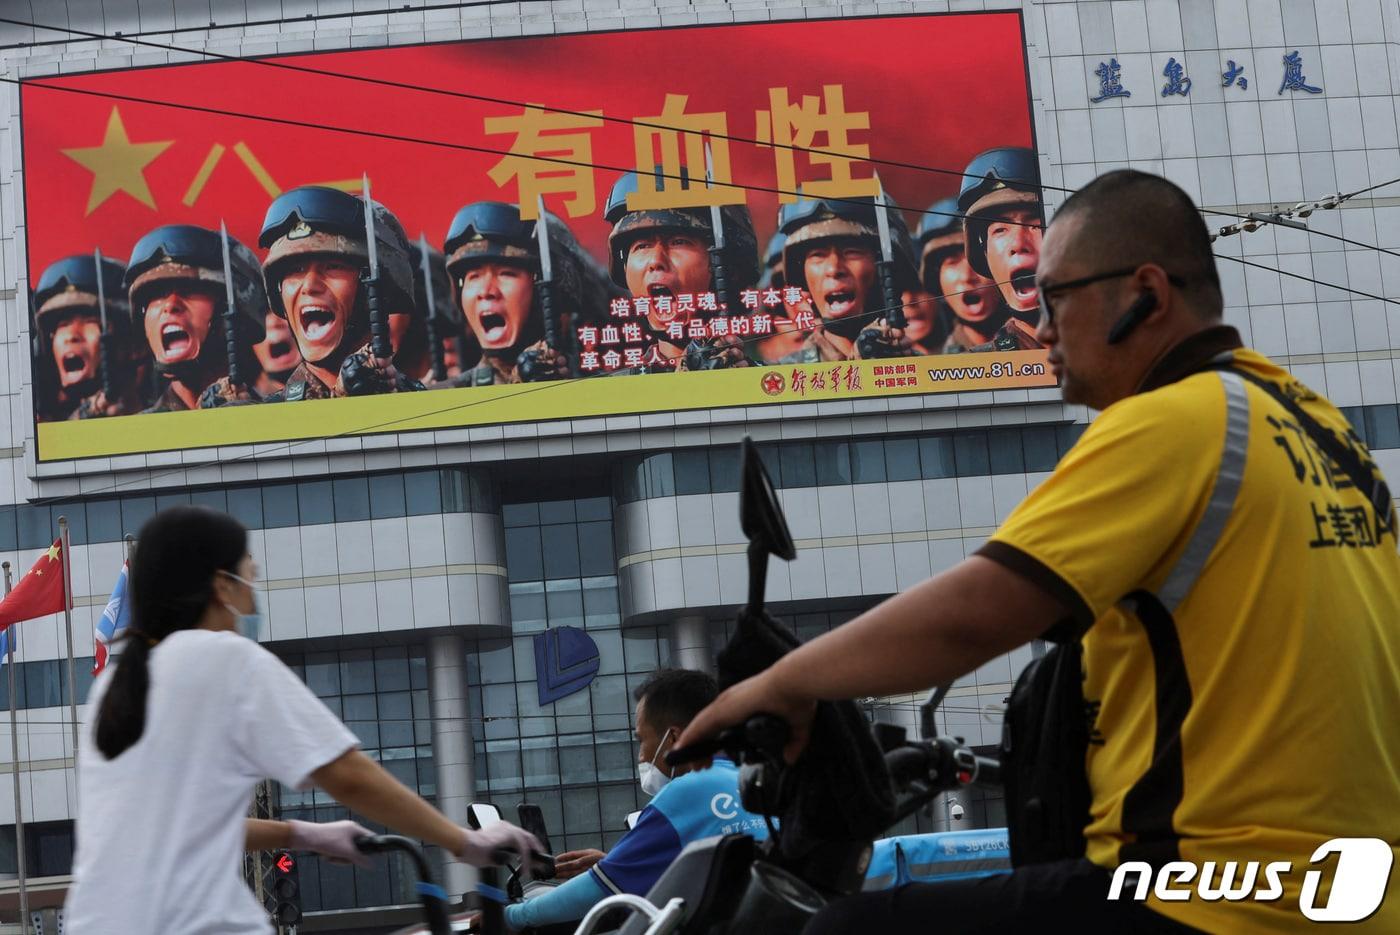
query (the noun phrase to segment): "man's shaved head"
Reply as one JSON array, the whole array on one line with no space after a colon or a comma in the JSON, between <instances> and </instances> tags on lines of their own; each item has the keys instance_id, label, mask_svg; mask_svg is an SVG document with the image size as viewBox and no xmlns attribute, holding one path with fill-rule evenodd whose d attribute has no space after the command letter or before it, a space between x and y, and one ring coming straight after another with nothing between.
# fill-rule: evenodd
<instances>
[{"instance_id":1,"label":"man's shaved head","mask_svg":"<svg viewBox=\"0 0 1400 935\"><path fill-rule=\"evenodd\" d=\"M1057 222L1070 216L1082 220L1074 248L1076 254L1095 256L1097 268L1109 269L1153 262L1186 282L1182 290L1200 316L1219 319L1224 305L1208 230L1198 209L1183 189L1164 178L1135 170L1116 170L1098 177L1068 198L1054 215Z\"/></svg>"}]
</instances>

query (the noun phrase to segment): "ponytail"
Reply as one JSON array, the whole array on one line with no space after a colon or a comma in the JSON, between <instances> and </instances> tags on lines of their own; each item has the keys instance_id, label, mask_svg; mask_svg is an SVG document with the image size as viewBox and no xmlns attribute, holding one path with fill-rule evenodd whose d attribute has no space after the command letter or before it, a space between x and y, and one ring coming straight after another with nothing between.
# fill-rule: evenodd
<instances>
[{"instance_id":1,"label":"ponytail","mask_svg":"<svg viewBox=\"0 0 1400 935\"><path fill-rule=\"evenodd\" d=\"M243 526L229 516L203 507L179 506L158 513L145 524L138 539L139 547L131 559L129 583L133 618L124 638L125 645L100 706L94 734L97 747L106 759L115 759L140 740L144 732L150 680L149 661L152 649L171 633L199 627L213 598L213 577L220 571L232 571L247 552L247 533Z\"/></svg>"}]
</instances>

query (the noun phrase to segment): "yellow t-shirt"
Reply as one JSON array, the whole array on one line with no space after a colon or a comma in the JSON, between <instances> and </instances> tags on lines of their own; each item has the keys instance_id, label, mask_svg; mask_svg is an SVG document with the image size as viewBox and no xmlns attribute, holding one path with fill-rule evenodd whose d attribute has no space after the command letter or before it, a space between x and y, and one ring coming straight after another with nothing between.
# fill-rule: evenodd
<instances>
[{"instance_id":1,"label":"yellow t-shirt","mask_svg":"<svg viewBox=\"0 0 1400 935\"><path fill-rule=\"evenodd\" d=\"M1400 846L1400 559L1394 530L1385 528L1368 502L1320 452L1285 409L1261 388L1235 378L1238 416L1228 445L1227 382L1208 370L1114 403L1097 418L1047 480L1016 509L982 553L1027 574L1057 595L1087 631L1084 637L1084 693L1092 728L1087 763L1092 795L1087 857L1107 869L1127 860L1217 862L1216 886L1225 861L1247 862L1289 861L1281 900L1205 901L1195 891L1187 901L1149 901L1154 910L1210 932L1301 932L1315 929L1298 908L1305 871L1323 869L1321 895L1328 893L1337 857L1313 867L1308 862L1318 845L1337 837L1378 838ZM1350 429L1342 414L1259 353L1240 348L1232 365L1278 384L1323 426L1345 435ZM1399 867L1377 912L1347 932L1400 932ZM1192 541L1209 545L1208 557L1174 604L1172 570L1192 564ZM1197 536L1208 503L1236 488L1232 502ZM1145 600L1120 604L1134 591Z\"/></svg>"}]
</instances>

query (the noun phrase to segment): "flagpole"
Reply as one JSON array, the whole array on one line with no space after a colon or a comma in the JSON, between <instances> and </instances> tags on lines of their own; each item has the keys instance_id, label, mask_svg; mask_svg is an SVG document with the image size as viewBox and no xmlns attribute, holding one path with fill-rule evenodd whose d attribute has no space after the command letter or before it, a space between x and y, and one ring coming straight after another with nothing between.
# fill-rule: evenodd
<instances>
[{"instance_id":1,"label":"flagpole","mask_svg":"<svg viewBox=\"0 0 1400 935\"><path fill-rule=\"evenodd\" d=\"M72 745L75 785L75 804L77 803L78 775L78 739L79 729L76 711L77 707L76 700L77 691L72 622L72 590L70 554L70 534L67 516L59 516L58 521L60 531L64 586L64 612L67 653L67 666Z\"/></svg>"},{"instance_id":2,"label":"flagpole","mask_svg":"<svg viewBox=\"0 0 1400 935\"><path fill-rule=\"evenodd\" d=\"M19 749L17 733L17 695L14 657L18 632L18 628L12 625L9 629L8 650L8 692L11 734L12 762L18 885L21 930L27 932L29 928L29 914L26 875L26 861L23 828L21 786L19 776ZM3 562L4 593L8 596L12 588L11 567L9 562Z\"/></svg>"}]
</instances>

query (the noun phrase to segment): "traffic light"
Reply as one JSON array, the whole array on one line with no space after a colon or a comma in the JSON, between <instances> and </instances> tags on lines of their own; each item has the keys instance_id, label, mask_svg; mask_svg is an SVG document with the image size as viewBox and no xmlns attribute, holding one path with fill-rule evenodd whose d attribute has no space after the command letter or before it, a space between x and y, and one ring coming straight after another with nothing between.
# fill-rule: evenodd
<instances>
[{"instance_id":1,"label":"traffic light","mask_svg":"<svg viewBox=\"0 0 1400 935\"><path fill-rule=\"evenodd\" d=\"M271 918L274 924L280 927L294 925L303 918L300 904L296 862L289 852L275 852L273 856L272 897L273 906Z\"/></svg>"}]
</instances>

